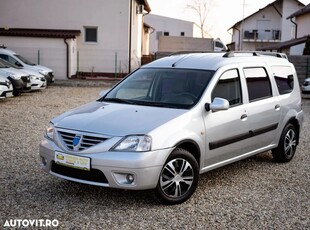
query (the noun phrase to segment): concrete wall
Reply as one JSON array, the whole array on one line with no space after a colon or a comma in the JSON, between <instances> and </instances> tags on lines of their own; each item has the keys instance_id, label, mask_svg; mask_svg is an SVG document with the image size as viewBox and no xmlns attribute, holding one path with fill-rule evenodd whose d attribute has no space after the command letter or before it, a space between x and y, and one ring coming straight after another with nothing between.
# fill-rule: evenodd
<instances>
[{"instance_id":1,"label":"concrete wall","mask_svg":"<svg viewBox=\"0 0 310 230\"><path fill-rule=\"evenodd\" d=\"M153 28L155 29L153 33L151 34L150 39L150 53L154 53L158 51L158 40L159 38L158 33L160 33L169 32L169 36L181 36L181 32L184 32L186 37L193 37L193 29L194 23L192 22L176 19L162 16L149 14L144 17L144 21Z\"/></svg>"},{"instance_id":2,"label":"concrete wall","mask_svg":"<svg viewBox=\"0 0 310 230\"><path fill-rule=\"evenodd\" d=\"M163 36L159 37L158 47L158 51L161 52L169 52L188 51L212 51L213 49L213 39L205 38L196 38L186 37L166 36Z\"/></svg>"}]
</instances>

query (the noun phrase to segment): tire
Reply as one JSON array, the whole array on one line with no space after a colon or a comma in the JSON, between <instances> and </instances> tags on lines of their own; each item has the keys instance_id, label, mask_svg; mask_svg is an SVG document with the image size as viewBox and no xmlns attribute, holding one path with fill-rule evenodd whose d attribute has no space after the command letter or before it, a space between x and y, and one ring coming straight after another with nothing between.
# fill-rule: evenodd
<instances>
[{"instance_id":1,"label":"tire","mask_svg":"<svg viewBox=\"0 0 310 230\"><path fill-rule=\"evenodd\" d=\"M155 190L155 196L156 200L164 204L173 205L182 203L189 199L195 191L198 185L199 173L199 167L197 162L195 158L187 151L183 149L177 148L171 153L164 165L160 174L157 186Z\"/></svg>"},{"instance_id":2,"label":"tire","mask_svg":"<svg viewBox=\"0 0 310 230\"><path fill-rule=\"evenodd\" d=\"M20 94L21 94L19 90L17 90L13 89L13 96L20 96Z\"/></svg>"},{"instance_id":3,"label":"tire","mask_svg":"<svg viewBox=\"0 0 310 230\"><path fill-rule=\"evenodd\" d=\"M276 162L283 163L291 161L295 153L298 141L298 135L295 127L291 124L287 124L284 129L281 135L279 143L277 148L273 149L272 152L273 157Z\"/></svg>"}]
</instances>

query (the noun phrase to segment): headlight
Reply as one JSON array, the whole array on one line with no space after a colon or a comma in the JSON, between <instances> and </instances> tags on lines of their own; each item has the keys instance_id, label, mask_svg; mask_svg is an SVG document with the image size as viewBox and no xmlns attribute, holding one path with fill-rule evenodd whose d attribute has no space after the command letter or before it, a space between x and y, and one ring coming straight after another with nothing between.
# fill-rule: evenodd
<instances>
[{"instance_id":1,"label":"headlight","mask_svg":"<svg viewBox=\"0 0 310 230\"><path fill-rule=\"evenodd\" d=\"M49 139L54 140L55 128L53 124L51 123L49 123L49 124L45 131L45 137Z\"/></svg>"},{"instance_id":2,"label":"headlight","mask_svg":"<svg viewBox=\"0 0 310 230\"><path fill-rule=\"evenodd\" d=\"M110 150L114 151L134 151L138 152L149 151L151 150L151 141L152 143L151 137L144 135L134 135L132 136L128 136L123 139Z\"/></svg>"},{"instance_id":3,"label":"headlight","mask_svg":"<svg viewBox=\"0 0 310 230\"><path fill-rule=\"evenodd\" d=\"M48 75L48 72L43 70L39 70L39 74L40 73L43 75Z\"/></svg>"},{"instance_id":4,"label":"headlight","mask_svg":"<svg viewBox=\"0 0 310 230\"><path fill-rule=\"evenodd\" d=\"M41 78L37 76L31 75L30 76L31 80L41 80Z\"/></svg>"}]
</instances>

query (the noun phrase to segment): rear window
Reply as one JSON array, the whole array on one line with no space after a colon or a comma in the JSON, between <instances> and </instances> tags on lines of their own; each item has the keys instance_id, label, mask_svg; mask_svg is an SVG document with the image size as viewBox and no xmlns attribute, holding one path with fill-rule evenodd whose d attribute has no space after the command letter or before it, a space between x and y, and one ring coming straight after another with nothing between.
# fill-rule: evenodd
<instances>
[{"instance_id":1,"label":"rear window","mask_svg":"<svg viewBox=\"0 0 310 230\"><path fill-rule=\"evenodd\" d=\"M293 76L294 72L290 66L271 66L271 69L277 85L278 90L281 95L291 93L294 87L294 78Z\"/></svg>"}]
</instances>

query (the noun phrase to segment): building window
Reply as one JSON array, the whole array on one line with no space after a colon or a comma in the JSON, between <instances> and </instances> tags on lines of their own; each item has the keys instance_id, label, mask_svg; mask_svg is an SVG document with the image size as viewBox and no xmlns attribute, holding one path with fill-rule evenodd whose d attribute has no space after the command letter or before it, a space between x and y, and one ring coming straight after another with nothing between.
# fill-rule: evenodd
<instances>
[{"instance_id":1,"label":"building window","mask_svg":"<svg viewBox=\"0 0 310 230\"><path fill-rule=\"evenodd\" d=\"M181 36L185 36L185 32L181 32L180 35Z\"/></svg>"},{"instance_id":2,"label":"building window","mask_svg":"<svg viewBox=\"0 0 310 230\"><path fill-rule=\"evenodd\" d=\"M97 33L98 29L97 27L85 27L85 42L96 42L98 41L98 37Z\"/></svg>"},{"instance_id":3,"label":"building window","mask_svg":"<svg viewBox=\"0 0 310 230\"><path fill-rule=\"evenodd\" d=\"M164 32L164 36L169 36L169 32Z\"/></svg>"}]
</instances>

